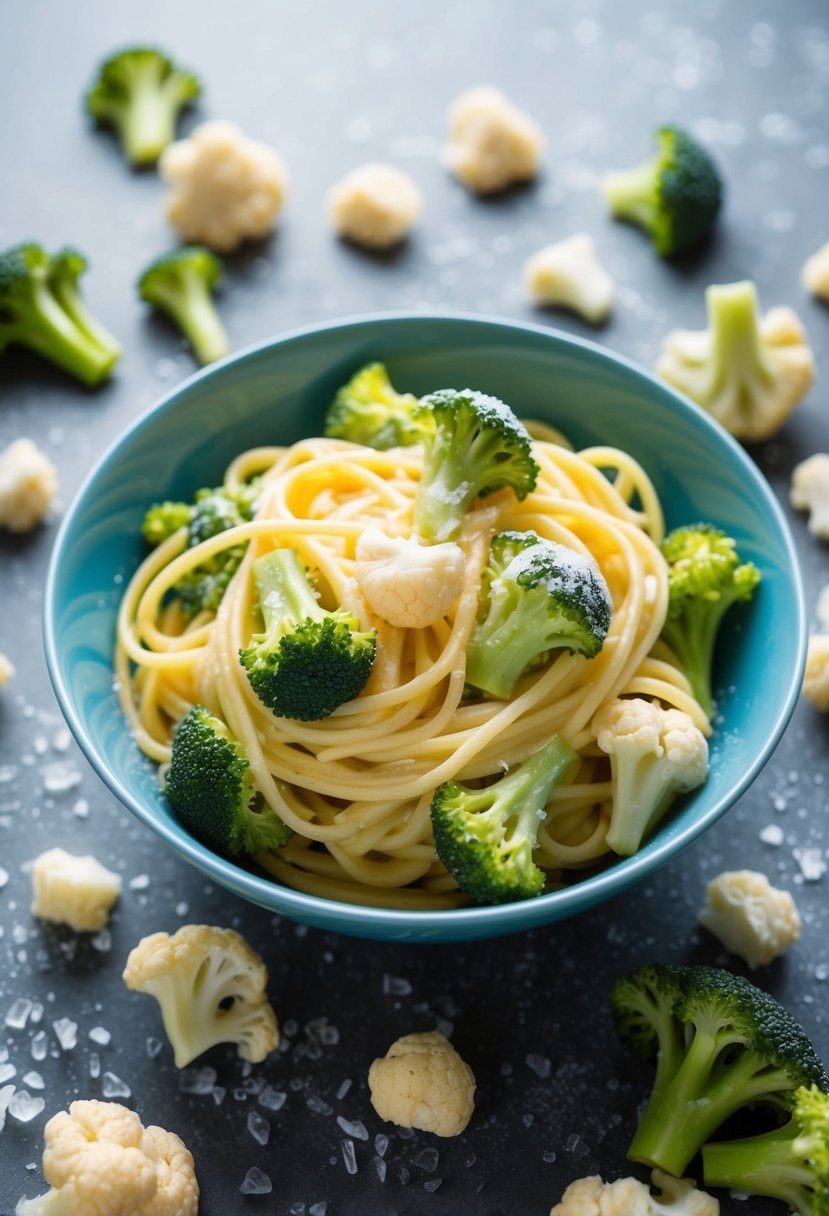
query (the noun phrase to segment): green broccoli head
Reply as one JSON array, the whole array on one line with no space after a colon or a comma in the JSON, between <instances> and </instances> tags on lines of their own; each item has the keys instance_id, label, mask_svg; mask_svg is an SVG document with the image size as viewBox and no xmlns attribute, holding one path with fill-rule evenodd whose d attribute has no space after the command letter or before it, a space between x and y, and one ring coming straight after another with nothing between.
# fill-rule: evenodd
<instances>
[{"instance_id":1,"label":"green broccoli head","mask_svg":"<svg viewBox=\"0 0 829 1216\"><path fill-rule=\"evenodd\" d=\"M90 387L95 387L109 376L120 354L120 346L92 316L83 303L76 284L87 264L84 256L74 251L62 250L53 257L38 243L28 242L0 252L0 352L10 345L24 346L64 369Z\"/></svg>"},{"instance_id":2,"label":"green broccoli head","mask_svg":"<svg viewBox=\"0 0 829 1216\"><path fill-rule=\"evenodd\" d=\"M632 973L618 978L611 991L610 1000L619 1037L636 1057L647 1062L655 1059L657 1070L652 1093L660 1092L675 1074L684 1054L684 1035L682 1025L674 1014L676 1004L683 991L687 969L664 964L641 966Z\"/></svg>"},{"instance_id":3,"label":"green broccoli head","mask_svg":"<svg viewBox=\"0 0 829 1216\"><path fill-rule=\"evenodd\" d=\"M648 1038L644 1024L632 1037L631 1031L635 989L640 989L638 1016L652 1023L655 1045L668 1044L669 1060L660 1062L657 1080L627 1156L680 1177L694 1155L729 1117L742 1108L763 1103L786 1107L797 1087L815 1085L826 1091L829 1081L806 1033L775 1000L738 976L712 967L672 968L666 973L659 964L636 972L617 983L612 1000L622 1038L640 1052ZM672 990L675 994L671 1012L676 1026L671 1027L667 1016ZM660 1000L653 1000L655 984L659 984Z\"/></svg>"},{"instance_id":4,"label":"green broccoli head","mask_svg":"<svg viewBox=\"0 0 829 1216\"><path fill-rule=\"evenodd\" d=\"M157 547L180 529L189 525L193 508L188 503L182 502L167 501L152 505L146 513L142 525L142 535L146 542L153 547Z\"/></svg>"},{"instance_id":5,"label":"green broccoli head","mask_svg":"<svg viewBox=\"0 0 829 1216\"><path fill-rule=\"evenodd\" d=\"M414 395L397 393L391 383L385 366L380 363L372 363L359 370L338 392L325 418L324 435L380 450L416 444L422 441L425 429L431 429L431 416L415 414L418 400Z\"/></svg>"},{"instance_id":6,"label":"green broccoli head","mask_svg":"<svg viewBox=\"0 0 829 1216\"><path fill-rule=\"evenodd\" d=\"M138 291L142 299L167 314L187 337L200 363L207 364L223 357L229 350L228 340L212 298L212 291L221 276L222 265L218 257L208 249L196 246L187 246L172 251L160 257L145 270L138 281Z\"/></svg>"},{"instance_id":7,"label":"green broccoli head","mask_svg":"<svg viewBox=\"0 0 829 1216\"><path fill-rule=\"evenodd\" d=\"M283 847L292 833L274 811L264 803L253 782L249 762L238 742L233 739L225 723L204 707L197 704L190 710L176 730L173 740L172 757L166 781L165 793L177 817L187 830L213 850L230 857Z\"/></svg>"},{"instance_id":8,"label":"green broccoli head","mask_svg":"<svg viewBox=\"0 0 829 1216\"><path fill-rule=\"evenodd\" d=\"M544 872L533 862L539 823L543 819L548 798L553 787L577 756L565 740L555 736L550 742L515 769L484 788L474 789L455 781L444 782L434 793L430 811L436 850L441 861L463 891L480 903L495 904L531 898L541 893L545 882Z\"/></svg>"},{"instance_id":9,"label":"green broccoli head","mask_svg":"<svg viewBox=\"0 0 829 1216\"><path fill-rule=\"evenodd\" d=\"M175 137L176 122L182 109L201 94L201 84L195 75L178 67L170 57L155 48L138 47L125 49L111 56L99 66L96 78L86 96L86 110L99 123L117 129L126 158L134 166L152 165Z\"/></svg>"},{"instance_id":10,"label":"green broccoli head","mask_svg":"<svg viewBox=\"0 0 829 1216\"><path fill-rule=\"evenodd\" d=\"M594 561L562 545L541 538L534 532L503 531L493 538L483 581L478 620L467 648L467 684L502 699L508 698L522 673L546 658L550 650L562 648L594 658L602 646L610 625L612 604L606 582Z\"/></svg>"},{"instance_id":11,"label":"green broccoli head","mask_svg":"<svg viewBox=\"0 0 829 1216\"><path fill-rule=\"evenodd\" d=\"M358 619L344 608L330 612L321 607L294 550L279 549L265 555L254 564L254 577L265 627L263 632L254 636L250 645L240 651L240 660L256 695L275 715L304 721L326 718L341 705L359 695L367 681L375 658L376 631L360 632Z\"/></svg>"},{"instance_id":12,"label":"green broccoli head","mask_svg":"<svg viewBox=\"0 0 829 1216\"><path fill-rule=\"evenodd\" d=\"M519 500L523 500L535 487L538 471L529 434L508 406L498 399L470 389L460 391L444 389L425 396L417 406L416 417L431 420L432 428L424 434L424 466L415 499L414 520L416 530L421 536L438 541L452 540L459 534L464 516L477 498L487 496L503 488L511 488Z\"/></svg>"},{"instance_id":13,"label":"green broccoli head","mask_svg":"<svg viewBox=\"0 0 829 1216\"><path fill-rule=\"evenodd\" d=\"M219 534L250 520L254 516L261 480L257 478L245 485L234 489L222 486L217 488L200 490L192 507L188 527L188 543L191 548ZM185 615L191 618L203 611L216 612L227 588L243 557L246 545L230 546L209 558L184 576L176 585Z\"/></svg>"},{"instance_id":14,"label":"green broccoli head","mask_svg":"<svg viewBox=\"0 0 829 1216\"><path fill-rule=\"evenodd\" d=\"M675 653L689 680L694 695L710 718L713 711L712 672L715 644L723 615L733 603L750 600L762 577L754 564L741 562L734 539L710 524L701 523L676 528L663 541L662 554L668 565L669 604L662 636Z\"/></svg>"},{"instance_id":15,"label":"green broccoli head","mask_svg":"<svg viewBox=\"0 0 829 1216\"><path fill-rule=\"evenodd\" d=\"M702 1152L705 1184L782 1200L799 1216L825 1216L829 1209L829 1096L816 1085L797 1088L791 1098L791 1117L784 1125L767 1133L748 1138L704 1145Z\"/></svg>"},{"instance_id":16,"label":"green broccoli head","mask_svg":"<svg viewBox=\"0 0 829 1216\"><path fill-rule=\"evenodd\" d=\"M614 216L637 224L650 234L656 252L664 257L673 257L699 243L713 227L722 203L723 187L719 172L708 152L684 131L672 126L664 126L656 131L657 154L650 162L631 170L606 175L602 183L603 191Z\"/></svg>"}]
</instances>

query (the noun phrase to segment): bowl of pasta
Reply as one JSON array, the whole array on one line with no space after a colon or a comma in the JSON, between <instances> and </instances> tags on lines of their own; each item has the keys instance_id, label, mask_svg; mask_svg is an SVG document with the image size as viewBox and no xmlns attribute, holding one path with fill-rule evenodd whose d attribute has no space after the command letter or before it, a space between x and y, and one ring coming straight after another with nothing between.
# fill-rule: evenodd
<instances>
[{"instance_id":1,"label":"bowl of pasta","mask_svg":"<svg viewBox=\"0 0 829 1216\"><path fill-rule=\"evenodd\" d=\"M260 906L317 927L379 939L462 940L515 932L575 914L639 881L691 843L742 795L767 760L791 716L803 672L806 632L801 582L789 530L770 488L741 448L701 411L638 367L587 341L531 325L455 315L377 315L297 331L242 352L191 377L135 422L94 467L62 523L46 584L45 633L49 669L62 709L86 756L120 800L177 853L218 883Z\"/></svg>"}]
</instances>

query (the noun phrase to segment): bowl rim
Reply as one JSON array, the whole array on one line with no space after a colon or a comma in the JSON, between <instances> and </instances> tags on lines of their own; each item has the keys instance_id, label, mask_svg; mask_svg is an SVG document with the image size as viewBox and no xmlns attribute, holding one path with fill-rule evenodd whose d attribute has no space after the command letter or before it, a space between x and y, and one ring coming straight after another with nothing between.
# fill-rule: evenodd
<instances>
[{"instance_id":1,"label":"bowl rim","mask_svg":"<svg viewBox=\"0 0 829 1216\"><path fill-rule=\"evenodd\" d=\"M367 931L378 926L428 942L430 937L485 936L521 931L576 913L585 902L591 907L627 889L690 846L744 794L772 755L793 713L801 688L807 645L806 605L798 555L787 519L769 483L739 443L699 407L638 363L588 338L532 322L455 310L426 309L371 312L303 325L249 345L197 371L172 388L122 430L90 468L64 515L52 546L45 583L42 620L47 670L59 705L76 740L89 763L117 799L180 856L222 886L264 908L307 924L325 925L336 931ZM618 858L606 869L570 886L525 901L442 910L417 911L345 902L305 893L250 871L213 852L179 828L163 822L117 778L93 744L64 681L58 653L55 620L56 600L63 549L75 519L102 469L138 434L203 380L220 375L272 349L334 330L435 322L523 332L579 349L590 357L619 368L666 396L681 413L689 415L730 453L770 509L795 577L792 589L796 612L796 659L766 742L738 780L698 818L658 844L652 842L631 858Z\"/></svg>"}]
</instances>

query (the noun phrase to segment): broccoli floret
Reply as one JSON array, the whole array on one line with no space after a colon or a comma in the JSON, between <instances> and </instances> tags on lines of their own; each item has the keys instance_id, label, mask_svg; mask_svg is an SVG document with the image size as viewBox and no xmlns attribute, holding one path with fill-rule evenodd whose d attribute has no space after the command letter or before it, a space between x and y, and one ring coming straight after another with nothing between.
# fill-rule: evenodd
<instances>
[{"instance_id":1,"label":"broccoli floret","mask_svg":"<svg viewBox=\"0 0 829 1216\"><path fill-rule=\"evenodd\" d=\"M221 276L222 265L218 257L206 248L188 245L161 256L145 270L138 281L139 296L146 302L165 312L179 327L188 339L199 362L204 365L218 360L228 353L229 343L212 298L211 292Z\"/></svg>"},{"instance_id":2,"label":"broccoli floret","mask_svg":"<svg viewBox=\"0 0 829 1216\"><path fill-rule=\"evenodd\" d=\"M750 600L761 579L760 572L753 563L742 563L736 549L734 539L710 524L699 523L674 529L663 541L661 551L668 565L669 603L662 636L674 652L690 683L694 696L709 717L713 714L712 675L714 648L722 617L734 602Z\"/></svg>"},{"instance_id":3,"label":"broccoli floret","mask_svg":"<svg viewBox=\"0 0 829 1216\"><path fill-rule=\"evenodd\" d=\"M9 345L25 346L64 369L89 386L95 387L108 377L120 354L120 346L93 318L82 302L77 287L77 281L87 264L85 258L74 250L64 249L52 257L38 243L24 243L0 253L0 353Z\"/></svg>"},{"instance_id":4,"label":"broccoli floret","mask_svg":"<svg viewBox=\"0 0 829 1216\"><path fill-rule=\"evenodd\" d=\"M445 782L435 791L430 812L437 854L460 888L478 902L491 904L516 901L537 896L543 889L546 875L533 861L539 823L543 818L550 791L577 756L565 739L555 738L512 771L485 788L474 789L454 781Z\"/></svg>"},{"instance_id":5,"label":"broccoli floret","mask_svg":"<svg viewBox=\"0 0 829 1216\"><path fill-rule=\"evenodd\" d=\"M695 1154L730 1116L742 1108L766 1102L785 1107L797 1087L815 1085L825 1091L829 1081L806 1033L775 1000L740 977L713 967L664 968L659 964L639 969L615 983L611 999L620 1035L640 1057L648 1046L647 1022L652 1022L652 1053L667 1051L657 1070L657 1082L629 1149L628 1157L680 1177ZM676 1026L671 1029L667 1017L672 991L675 995L672 1011Z\"/></svg>"},{"instance_id":6,"label":"broccoli floret","mask_svg":"<svg viewBox=\"0 0 829 1216\"><path fill-rule=\"evenodd\" d=\"M187 713L174 734L170 767L167 776L165 793L178 819L198 839L215 851L230 857L283 847L291 836L291 831L271 808L264 803L253 782L249 762L238 742L233 739L225 723L202 706L196 705Z\"/></svg>"},{"instance_id":7,"label":"broccoli floret","mask_svg":"<svg viewBox=\"0 0 829 1216\"><path fill-rule=\"evenodd\" d=\"M154 48L139 47L125 49L113 55L101 64L96 77L86 97L86 110L98 123L114 127L118 132L125 155L133 166L152 165L175 137L176 122L182 109L201 94L201 84L195 75L178 67L166 54Z\"/></svg>"},{"instance_id":8,"label":"broccoli floret","mask_svg":"<svg viewBox=\"0 0 829 1216\"><path fill-rule=\"evenodd\" d=\"M213 489L202 489L197 493L188 524L188 542L191 547L250 520L253 516L260 487L260 479L255 479L246 485L232 490L224 486ZM244 555L246 545L235 545L221 551L185 575L176 585L185 615L192 618L202 611L216 611L232 578Z\"/></svg>"},{"instance_id":9,"label":"broccoli floret","mask_svg":"<svg viewBox=\"0 0 829 1216\"><path fill-rule=\"evenodd\" d=\"M680 254L703 239L713 226L721 205L723 189L719 172L708 152L686 133L676 127L664 126L654 133L659 150L652 160L629 171L606 174L601 186L614 216L638 225L650 234L656 252L665 258Z\"/></svg>"},{"instance_id":10,"label":"broccoli floret","mask_svg":"<svg viewBox=\"0 0 829 1216\"><path fill-rule=\"evenodd\" d=\"M254 562L253 572L265 628L263 633L254 635L249 646L240 651L240 660L256 695L275 715L305 721L322 719L359 694L370 675L376 648L376 631L360 632L358 619L344 608L329 612L321 607L294 550L276 549Z\"/></svg>"},{"instance_id":11,"label":"broccoli floret","mask_svg":"<svg viewBox=\"0 0 829 1216\"><path fill-rule=\"evenodd\" d=\"M324 435L380 450L416 444L422 441L425 430L431 429L432 418L426 414L415 415L419 400L411 394L399 394L392 386L385 366L380 363L372 363L359 370L348 383L340 388L325 418Z\"/></svg>"},{"instance_id":12,"label":"broccoli floret","mask_svg":"<svg viewBox=\"0 0 829 1216\"><path fill-rule=\"evenodd\" d=\"M562 648L593 658L601 648L609 628L612 604L606 584L595 562L562 545L541 538L534 532L504 531L493 537L483 581L478 620L467 648L466 683L503 700L508 698L523 671L545 658L551 649Z\"/></svg>"},{"instance_id":13,"label":"broccoli floret","mask_svg":"<svg viewBox=\"0 0 829 1216\"><path fill-rule=\"evenodd\" d=\"M193 509L191 505L184 502L167 501L152 505L145 515L142 525L142 536L151 547L157 547L180 529L189 525Z\"/></svg>"},{"instance_id":14,"label":"broccoli floret","mask_svg":"<svg viewBox=\"0 0 829 1216\"><path fill-rule=\"evenodd\" d=\"M512 488L517 498L522 501L535 487L539 468L532 456L530 436L509 407L497 398L469 389L458 391L445 388L424 397L417 406L416 417L432 420L433 428L424 434L424 465L415 500L414 511L415 530L423 537L440 541L452 540L460 533L463 517L476 498L484 497L506 487Z\"/></svg>"},{"instance_id":15,"label":"broccoli floret","mask_svg":"<svg viewBox=\"0 0 829 1216\"><path fill-rule=\"evenodd\" d=\"M768 1133L734 1141L704 1145L702 1152L703 1167L706 1184L781 1199L799 1216L825 1216L829 1209L829 1096L814 1086L798 1088L793 1094L791 1118L785 1125Z\"/></svg>"}]
</instances>

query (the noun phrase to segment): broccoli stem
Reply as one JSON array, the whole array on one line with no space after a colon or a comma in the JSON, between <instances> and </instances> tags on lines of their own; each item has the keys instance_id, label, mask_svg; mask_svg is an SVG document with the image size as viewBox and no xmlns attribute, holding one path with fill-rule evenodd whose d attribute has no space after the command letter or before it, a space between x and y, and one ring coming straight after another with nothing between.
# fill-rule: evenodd
<instances>
[{"instance_id":1,"label":"broccoli stem","mask_svg":"<svg viewBox=\"0 0 829 1216\"><path fill-rule=\"evenodd\" d=\"M691 690L707 717L711 718L715 707L712 688L713 655L720 623L725 610L733 600L724 597L705 606L699 602L681 619L676 621L666 620L663 630L663 637L674 652L691 686Z\"/></svg>"},{"instance_id":2,"label":"broccoli stem","mask_svg":"<svg viewBox=\"0 0 829 1216\"><path fill-rule=\"evenodd\" d=\"M795 1152L794 1145L800 1130L795 1120L790 1120L786 1126L758 1136L729 1142L705 1144L702 1151L704 1177L706 1186L729 1188L777 1198L787 1203L796 1212L808 1216L812 1211L811 1194L815 1179L814 1170Z\"/></svg>"},{"instance_id":3,"label":"broccoli stem","mask_svg":"<svg viewBox=\"0 0 829 1216\"><path fill-rule=\"evenodd\" d=\"M197 275L183 275L180 281L166 293L159 288L157 302L174 320L188 339L201 365L210 363L227 355L229 348L228 340L207 286Z\"/></svg>"},{"instance_id":4,"label":"broccoli stem","mask_svg":"<svg viewBox=\"0 0 829 1216\"><path fill-rule=\"evenodd\" d=\"M62 308L55 298L51 289L44 284L33 284L32 307L34 322L30 328L22 326L20 341L77 377L92 388L104 381L118 358L119 350L110 348L105 349L91 339Z\"/></svg>"},{"instance_id":5,"label":"broccoli stem","mask_svg":"<svg viewBox=\"0 0 829 1216\"><path fill-rule=\"evenodd\" d=\"M657 210L657 162L651 161L631 169L607 174L602 181L602 189L614 215L651 231L655 225Z\"/></svg>"},{"instance_id":6,"label":"broccoli stem","mask_svg":"<svg viewBox=\"0 0 829 1216\"><path fill-rule=\"evenodd\" d=\"M57 276L51 283L53 296L83 334L104 352L113 355L113 362L120 356L121 347L114 337L99 323L86 306L77 288L77 283L65 276Z\"/></svg>"},{"instance_id":7,"label":"broccoli stem","mask_svg":"<svg viewBox=\"0 0 829 1216\"><path fill-rule=\"evenodd\" d=\"M174 140L177 111L176 99L171 97L165 87L159 82L157 65L152 64L140 80L136 81L119 123L124 149L131 164L135 166L145 166L155 163L164 149Z\"/></svg>"},{"instance_id":8,"label":"broccoli stem","mask_svg":"<svg viewBox=\"0 0 829 1216\"><path fill-rule=\"evenodd\" d=\"M740 387L740 408L746 413L755 411L756 395L771 381L772 376L765 363L759 326L757 292L753 281L743 281L732 284L710 286L706 292L706 303L712 343L711 357L712 381L707 391L712 396L721 391L727 382L734 382Z\"/></svg>"},{"instance_id":9,"label":"broccoli stem","mask_svg":"<svg viewBox=\"0 0 829 1216\"><path fill-rule=\"evenodd\" d=\"M296 623L310 618L315 620L322 619L323 613L294 550L278 548L256 562L253 567L254 579L267 632L286 619Z\"/></svg>"}]
</instances>

